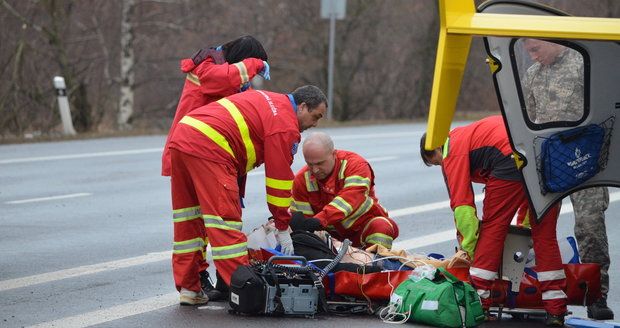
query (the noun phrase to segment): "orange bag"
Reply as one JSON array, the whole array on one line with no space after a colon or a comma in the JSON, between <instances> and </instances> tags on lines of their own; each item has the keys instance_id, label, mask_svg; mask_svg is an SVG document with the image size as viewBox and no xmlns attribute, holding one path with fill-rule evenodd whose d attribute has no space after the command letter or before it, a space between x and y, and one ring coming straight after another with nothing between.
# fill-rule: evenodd
<instances>
[{"instance_id":1,"label":"orange bag","mask_svg":"<svg viewBox=\"0 0 620 328\"><path fill-rule=\"evenodd\" d=\"M326 276L323 281L328 299L332 299L336 295L344 295L354 297L361 300L384 301L388 301L394 289L410 275L412 271L390 271L371 273L359 273L340 271L339 272L331 273Z\"/></svg>"}]
</instances>

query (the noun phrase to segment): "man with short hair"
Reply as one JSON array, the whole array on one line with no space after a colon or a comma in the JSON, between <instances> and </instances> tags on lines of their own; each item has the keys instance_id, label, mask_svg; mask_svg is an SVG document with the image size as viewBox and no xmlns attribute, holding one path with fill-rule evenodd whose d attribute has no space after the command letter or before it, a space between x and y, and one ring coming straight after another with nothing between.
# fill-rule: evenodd
<instances>
[{"instance_id":1,"label":"man with short hair","mask_svg":"<svg viewBox=\"0 0 620 328\"><path fill-rule=\"evenodd\" d=\"M380 205L374 191L374 173L369 163L361 156L353 152L334 149L333 141L327 134L318 132L312 134L306 138L303 144L303 154L307 164L296 175L293 185L293 201L291 205L293 216L290 227L294 230L304 230L309 231L326 230L334 237L341 240L349 239L355 247L367 247L378 244L391 250L393 240L398 236L398 226L388 215L387 211Z\"/></svg>"},{"instance_id":2,"label":"man with short hair","mask_svg":"<svg viewBox=\"0 0 620 328\"><path fill-rule=\"evenodd\" d=\"M322 91L315 86L302 86L288 95L259 90L252 90L230 96L193 110L181 119L170 140L172 201L174 227L173 270L176 287L179 291L181 305L205 304L209 300L201 289L198 272L204 257L205 236L211 245L213 260L223 281L229 286L232 273L239 265L248 265L247 240L242 228L238 177L265 163L267 205L275 220L275 225L278 230L276 236L285 253L293 254L293 247L288 228L290 218L291 188L294 176L290 167L301 137L300 132L317 125L318 120L326 114L327 100Z\"/></svg>"},{"instance_id":3,"label":"man with short hair","mask_svg":"<svg viewBox=\"0 0 620 328\"><path fill-rule=\"evenodd\" d=\"M577 51L563 45L536 39L525 39L524 48L535 63L528 68L522 82L527 112L530 120L536 124L553 124L553 122L577 122L584 116L584 65L582 55ZM610 260L605 222L605 212L609 204L609 193L607 187L594 187L572 193L570 197L574 210L575 221L574 232L578 243L580 256L583 263L596 263L601 265L601 289L602 297L587 308L588 317L600 320L610 320L614 318L613 311L608 307L606 302L609 289L609 274Z\"/></svg>"}]
</instances>

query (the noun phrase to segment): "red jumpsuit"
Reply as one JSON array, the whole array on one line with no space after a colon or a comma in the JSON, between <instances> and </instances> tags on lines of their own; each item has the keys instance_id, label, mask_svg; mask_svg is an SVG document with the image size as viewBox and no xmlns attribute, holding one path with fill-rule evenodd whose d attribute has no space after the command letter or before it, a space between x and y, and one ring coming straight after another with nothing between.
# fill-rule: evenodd
<instances>
[{"instance_id":1,"label":"red jumpsuit","mask_svg":"<svg viewBox=\"0 0 620 328\"><path fill-rule=\"evenodd\" d=\"M390 249L393 241L398 235L398 227L394 221L388 217L388 213L379 203L374 190L374 174L368 162L358 154L342 150L336 150L336 156L335 165L331 175L323 180L317 180L305 165L296 175L293 185L293 202L291 206L291 211L299 211L308 217L314 217L320 220L322 225L336 238L340 239L349 238L355 247L368 247L375 244L382 245Z\"/></svg>"},{"instance_id":2,"label":"red jumpsuit","mask_svg":"<svg viewBox=\"0 0 620 328\"><path fill-rule=\"evenodd\" d=\"M170 176L170 154L169 147L170 139L173 134L178 122L193 109L200 107L224 97L232 95L241 91L241 86L249 81L259 72L263 69L264 65L262 59L252 58L247 58L240 62L232 64L225 62L222 51L218 51L212 48L205 51L205 58L196 61L204 60L196 64L193 59L185 59L181 61L181 71L187 74L184 86L168 136L164 149L162 159L162 176Z\"/></svg>"},{"instance_id":3,"label":"red jumpsuit","mask_svg":"<svg viewBox=\"0 0 620 328\"><path fill-rule=\"evenodd\" d=\"M504 243L510 223L519 208L527 199L521 177L511 156L512 151L502 117L492 116L469 125L453 129L443 148L443 159L442 168L450 197L451 207L455 212L455 220L464 220L469 215L475 215L474 195L471 182L485 184L485 197L483 203L483 215L473 261L470 271L472 283L480 295L485 309L490 306L490 292L493 281L498 278L498 270L501 260ZM556 225L560 206L556 206L537 224L534 219L530 222L536 258L538 278L541 285L543 302L546 312L557 316L566 312L566 296L563 290L565 283L565 276L556 237Z\"/></svg>"},{"instance_id":4,"label":"red jumpsuit","mask_svg":"<svg viewBox=\"0 0 620 328\"><path fill-rule=\"evenodd\" d=\"M246 235L241 232L242 225L237 178L265 162L267 204L275 220L276 227L281 230L288 228L291 191L294 176L290 167L301 137L296 112L297 108L291 95L262 91L251 90L224 98L196 109L181 119L170 140L172 170L171 175L173 215L174 222L173 271L177 289L184 288L195 291L200 291L199 274L200 266L204 259L205 233L211 245L214 263L223 280L229 285L231 275L238 266L248 264Z\"/></svg>"}]
</instances>

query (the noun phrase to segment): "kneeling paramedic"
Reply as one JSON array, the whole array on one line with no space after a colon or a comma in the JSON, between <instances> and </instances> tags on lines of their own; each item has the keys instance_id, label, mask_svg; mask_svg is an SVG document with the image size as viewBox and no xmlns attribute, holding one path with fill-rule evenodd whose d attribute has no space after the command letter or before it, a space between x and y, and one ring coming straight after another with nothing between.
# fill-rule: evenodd
<instances>
[{"instance_id":1,"label":"kneeling paramedic","mask_svg":"<svg viewBox=\"0 0 620 328\"><path fill-rule=\"evenodd\" d=\"M374 173L369 163L361 156L353 152L335 149L332 139L326 133L312 133L304 142L302 147L304 157L307 164L296 174L293 186L293 202L290 208L294 215L290 225L293 230L304 230L309 231L326 230L334 237L340 240L349 239L355 247L367 247L377 244L391 249L393 240L398 236L398 226L388 215L387 211L380 205L374 191Z\"/></svg>"},{"instance_id":2,"label":"kneeling paramedic","mask_svg":"<svg viewBox=\"0 0 620 328\"><path fill-rule=\"evenodd\" d=\"M230 96L193 110L181 119L170 140L171 164L171 185L173 216L175 224L172 262L176 287L180 292L180 304L185 305L206 304L208 299L201 289L198 272L204 256L205 233L211 245L214 264L223 281L229 286L232 272L239 266L248 264L247 240L242 228L238 178L265 162L267 205L275 220L278 241L287 255L293 253L292 241L288 229L292 182L294 175L290 167L303 130L316 126L319 119L325 115L327 108L326 96L315 86L305 86L297 89L290 95L258 90L252 90Z\"/></svg>"},{"instance_id":3,"label":"kneeling paramedic","mask_svg":"<svg viewBox=\"0 0 620 328\"><path fill-rule=\"evenodd\" d=\"M510 223L520 206L528 200L521 176L512 157L512 151L502 116L492 116L466 126L454 128L443 146L429 151L424 148L426 134L421 137L420 148L422 159L427 166L441 165L448 191L461 246L474 259L470 271L471 280L482 300L483 307L487 311L491 304L490 294L493 283L498 277L498 270L501 260L503 247ZM559 212L559 205L555 205L538 223L534 219L531 223L533 245L536 256L536 269L541 286L543 303L547 314L547 326L562 326L567 309L566 305L567 301L563 288L565 284L565 276L556 237L556 225ZM485 196L483 202L482 221L477 221L472 182L485 184Z\"/></svg>"}]
</instances>

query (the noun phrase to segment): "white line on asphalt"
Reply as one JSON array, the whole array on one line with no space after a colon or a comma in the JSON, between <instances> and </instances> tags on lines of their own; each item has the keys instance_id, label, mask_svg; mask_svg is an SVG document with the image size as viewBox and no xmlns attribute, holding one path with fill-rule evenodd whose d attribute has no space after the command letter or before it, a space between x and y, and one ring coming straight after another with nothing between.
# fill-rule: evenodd
<instances>
[{"instance_id":1,"label":"white line on asphalt","mask_svg":"<svg viewBox=\"0 0 620 328\"><path fill-rule=\"evenodd\" d=\"M65 279L85 275L124 268L154 262L165 260L169 260L171 256L171 251L162 251L164 252L149 253L145 255L135 257L89 265L35 275L8 280L0 281L0 291L26 287L33 285Z\"/></svg>"},{"instance_id":2,"label":"white line on asphalt","mask_svg":"<svg viewBox=\"0 0 620 328\"><path fill-rule=\"evenodd\" d=\"M23 163L45 161L58 160L73 159L112 156L127 155L162 152L162 148L146 148L142 149L138 149L118 151L96 152L92 153L72 154L35 157L17 158L0 160L0 164L8 164ZM368 139L404 137L420 135L424 132L394 132L392 133L362 134L352 135L332 136L333 140Z\"/></svg>"},{"instance_id":3,"label":"white line on asphalt","mask_svg":"<svg viewBox=\"0 0 620 328\"><path fill-rule=\"evenodd\" d=\"M50 327L78 328L91 326L107 322L164 308L178 303L178 293L175 292L140 300L134 302L122 304L104 309L90 312L37 324L29 327L43 328Z\"/></svg>"},{"instance_id":4,"label":"white line on asphalt","mask_svg":"<svg viewBox=\"0 0 620 328\"><path fill-rule=\"evenodd\" d=\"M76 193L72 194L62 195L37 198L27 199L22 200L6 201L5 204L19 204L35 202L49 201L52 200L64 199L80 197L88 196L93 195L90 193Z\"/></svg>"},{"instance_id":5,"label":"white line on asphalt","mask_svg":"<svg viewBox=\"0 0 620 328\"><path fill-rule=\"evenodd\" d=\"M171 255L171 251L164 251L131 258L78 267L20 278L0 281L0 291L13 289L80 276L145 264L158 261L169 260ZM402 240L395 242L395 247L408 250L427 246L437 244L455 239L455 229L451 229L419 237ZM396 210L390 211L391 217L395 217L421 213L449 207L449 201L444 201ZM620 200L620 192L610 193L610 203L615 202ZM571 213L573 211L572 206L563 206L561 214ZM481 199L482 195L480 194L475 197L477 201Z\"/></svg>"},{"instance_id":6,"label":"white line on asphalt","mask_svg":"<svg viewBox=\"0 0 620 328\"><path fill-rule=\"evenodd\" d=\"M162 152L162 148L149 148L145 149L139 149L120 151L115 151L101 152L91 153L73 154L61 155L49 156L37 157L17 158L4 160L0 160L0 164L9 164L20 163L35 162L44 161L59 160L72 159L85 158L100 157L111 156L128 155L149 153L158 152Z\"/></svg>"}]
</instances>

